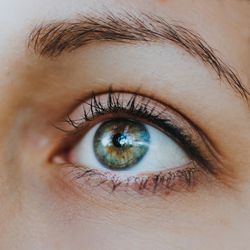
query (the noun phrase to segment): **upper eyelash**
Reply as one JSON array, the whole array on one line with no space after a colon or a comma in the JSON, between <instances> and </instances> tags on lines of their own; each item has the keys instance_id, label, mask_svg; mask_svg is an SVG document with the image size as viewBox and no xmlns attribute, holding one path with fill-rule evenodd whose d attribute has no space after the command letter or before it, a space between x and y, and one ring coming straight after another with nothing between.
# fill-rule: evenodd
<instances>
[{"instance_id":1,"label":"upper eyelash","mask_svg":"<svg viewBox=\"0 0 250 250\"><path fill-rule=\"evenodd\" d=\"M147 98L147 101L142 103L138 103L135 107L135 102L139 94L134 93L129 100L125 103L120 101L120 92L118 93L114 93L111 89L108 93L108 99L105 108L104 105L98 99L98 95L96 95L94 91L90 99L90 103L86 102L83 103L89 105L90 109L90 114L89 112L87 113L85 109L83 109L84 115L83 113L83 118L77 120L71 119L69 116L64 120L71 123L75 128L79 127L79 122L82 121L90 121L99 115L103 115L107 113L122 111L130 112L134 114L136 113L139 115L143 115L145 119L147 117L145 116L152 117L152 116L155 118L159 117L159 112L158 115L152 115L155 110L153 107L149 113L148 110L148 104L149 106L151 100L148 98L144 97L145 101Z\"/></svg>"},{"instance_id":2,"label":"upper eyelash","mask_svg":"<svg viewBox=\"0 0 250 250\"><path fill-rule=\"evenodd\" d=\"M102 116L108 113L125 112L144 119L150 122L154 123L157 121L156 125L161 124L160 128L164 129L164 124L168 124L168 126L172 126L173 130L178 128L167 119L161 118L161 114L166 110L162 110L159 112L157 112L155 107L149 108L149 104L153 101L147 97L143 97L136 93L130 93L131 97L128 101L124 102L125 101L120 99L121 94L125 94L120 92L113 92L111 88L108 93L108 97L105 106L103 104L100 100L98 100L99 95L97 95L93 91L89 102L82 103L90 107L88 112L83 107L83 117L79 119L72 119L69 115L63 120L66 122L71 124L75 129L79 129L85 122L91 121L98 116ZM135 105L138 96L140 96L142 102L139 102Z\"/></svg>"}]
</instances>

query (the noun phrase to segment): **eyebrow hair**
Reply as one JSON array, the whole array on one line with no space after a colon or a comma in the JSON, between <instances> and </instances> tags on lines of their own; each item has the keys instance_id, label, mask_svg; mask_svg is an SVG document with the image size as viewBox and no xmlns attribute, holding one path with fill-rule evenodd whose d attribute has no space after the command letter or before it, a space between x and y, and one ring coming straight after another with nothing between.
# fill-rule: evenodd
<instances>
[{"instance_id":1,"label":"eyebrow hair","mask_svg":"<svg viewBox=\"0 0 250 250\"><path fill-rule=\"evenodd\" d=\"M220 80L224 80L243 98L248 101L250 94L237 75L231 67L225 63L216 55L215 51L200 35L178 23L170 23L158 16L141 13L138 15L127 13L117 15L110 12L97 16L81 16L74 20L70 20L56 21L51 23L38 25L32 31L29 37L28 43L28 47L41 56L51 58L60 56L62 53L75 51L75 50L91 43L102 42L107 42L126 43L133 44L139 42L161 42L168 41L182 48L191 55L201 60L206 65L210 66L216 73Z\"/></svg>"}]
</instances>

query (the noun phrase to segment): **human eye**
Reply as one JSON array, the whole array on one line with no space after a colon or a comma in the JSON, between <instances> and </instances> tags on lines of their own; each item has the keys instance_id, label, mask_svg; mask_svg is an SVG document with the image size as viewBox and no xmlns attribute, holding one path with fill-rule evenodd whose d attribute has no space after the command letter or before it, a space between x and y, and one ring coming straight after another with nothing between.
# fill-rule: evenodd
<instances>
[{"instance_id":1,"label":"human eye","mask_svg":"<svg viewBox=\"0 0 250 250\"><path fill-rule=\"evenodd\" d=\"M59 128L67 133L52 159L55 163L59 163L67 169L69 178L84 187L101 187L107 190L116 191L136 191L140 193L156 193L167 194L171 191L184 191L191 190L198 184L216 175L216 156L212 146L208 139L194 124L173 108L144 95L137 93L122 92L109 90L105 93L99 94L92 93L90 97L82 102L74 111L65 118L65 123Z\"/></svg>"}]
</instances>

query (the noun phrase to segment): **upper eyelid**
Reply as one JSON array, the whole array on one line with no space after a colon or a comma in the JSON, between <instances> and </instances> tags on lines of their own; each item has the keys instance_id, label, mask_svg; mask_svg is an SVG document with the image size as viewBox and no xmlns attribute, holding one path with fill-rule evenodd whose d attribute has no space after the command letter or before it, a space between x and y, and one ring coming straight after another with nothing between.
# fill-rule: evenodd
<instances>
[{"instance_id":1,"label":"upper eyelid","mask_svg":"<svg viewBox=\"0 0 250 250\"><path fill-rule=\"evenodd\" d=\"M84 106L86 105L89 107L91 112L91 105L96 106L95 102L97 102L101 100L99 98L106 95L109 95L109 98L112 98L112 103L113 104L118 101L121 105L122 104L124 108L130 106L132 101L137 105L140 104L153 109L155 115L156 111L161 112L169 110L176 115L181 116L186 120L193 125L193 122L182 113L178 110L177 110L169 104L165 103L151 95L151 96L146 95L139 90L140 89L133 91L121 91L113 89L112 90L112 86L110 86L108 92L107 91L97 92L93 92L83 99L78 100L76 105L71 110L71 112L67 113L67 118L69 118L73 121L78 119L71 119L72 113L76 113L74 112L79 109L84 110ZM124 100L124 99L120 97L124 95L128 96L127 100ZM105 104L101 102L101 105L108 105L108 104L105 99ZM154 104L157 104L158 110L156 107ZM83 119L78 120L83 122ZM113 101L115 98L117 100ZM108 102L110 101L109 99Z\"/></svg>"},{"instance_id":2,"label":"upper eyelid","mask_svg":"<svg viewBox=\"0 0 250 250\"><path fill-rule=\"evenodd\" d=\"M108 95L117 98L118 95L120 99L121 95L129 95L126 105L131 102L132 99L136 100L136 104L140 104L153 108L154 114L158 112L170 111L171 114L180 117L183 119L195 129L199 130L201 134L205 135L204 131L200 128L189 118L179 110L172 106L168 103L166 103L161 100L153 95L148 96L138 89L133 92L134 91L122 91L114 89L110 86L107 93L107 91L95 92L93 92L83 99L79 99L71 110L63 119L64 122L66 117L66 121L74 122L74 121L78 122L82 122L84 121L83 117L77 121L77 119L72 118L72 114L76 112L79 108L82 112L84 109L83 105L87 104L87 106L91 106L92 104L87 101L93 102L102 96ZM104 104L107 105L107 103Z\"/></svg>"},{"instance_id":3,"label":"upper eyelid","mask_svg":"<svg viewBox=\"0 0 250 250\"><path fill-rule=\"evenodd\" d=\"M150 96L146 94L142 91L141 92L139 88L133 91L119 90L110 86L109 85L108 92L110 94L116 93L123 94L128 94L131 96L138 96L144 100L149 100L149 103L154 103L154 102L161 106L161 113L164 109L172 111L171 112L171 113L181 117L181 119L183 119L189 124L190 124L193 129L202 137L207 141L207 145L210 145L211 149L218 154L218 159L223 157L223 156L216 144L212 141L210 139L203 130L202 128L201 128L197 125L186 115L180 110L175 107L174 107L169 103L164 102L163 100L159 99L159 97L152 94ZM95 92L93 91L81 99L78 99L67 114L63 116L62 122L68 121L73 125L74 125L74 121L77 121L75 119L71 119L71 114L75 112L77 108L78 108L82 109L82 105L88 100L89 100L94 96L98 97L99 96L107 94L107 90L101 90L103 91ZM79 122L83 123L83 119L81 116L81 119L76 122L80 123Z\"/></svg>"}]
</instances>

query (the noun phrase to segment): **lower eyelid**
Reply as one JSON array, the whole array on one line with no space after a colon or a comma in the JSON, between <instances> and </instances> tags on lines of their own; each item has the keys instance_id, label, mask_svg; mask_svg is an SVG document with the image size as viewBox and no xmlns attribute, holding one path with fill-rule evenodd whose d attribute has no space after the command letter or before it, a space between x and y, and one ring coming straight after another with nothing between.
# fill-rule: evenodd
<instances>
[{"instance_id":1,"label":"lower eyelid","mask_svg":"<svg viewBox=\"0 0 250 250\"><path fill-rule=\"evenodd\" d=\"M92 192L97 192L101 189L110 193L115 192L124 192L129 193L129 192L141 194L149 194L168 195L174 192L185 192L194 190L197 184L208 182L208 173L204 172L193 162L188 165L171 171L164 171L157 173L151 173L120 177L119 174L110 172L109 171L105 172L80 166L64 165L64 181L70 182L75 187L80 189L80 192L88 190Z\"/></svg>"}]
</instances>

